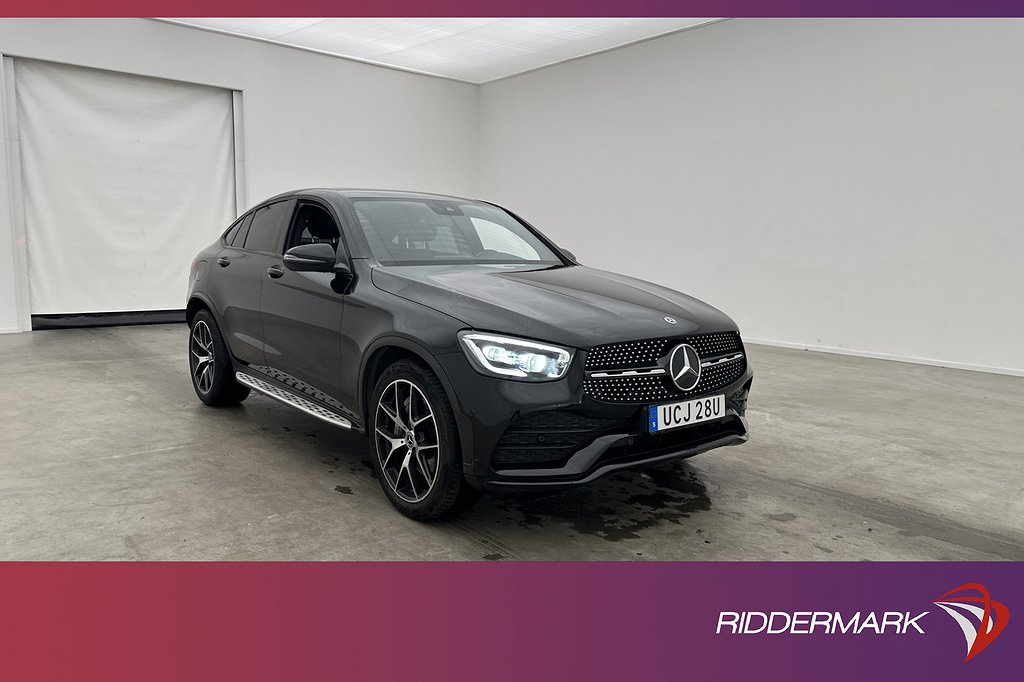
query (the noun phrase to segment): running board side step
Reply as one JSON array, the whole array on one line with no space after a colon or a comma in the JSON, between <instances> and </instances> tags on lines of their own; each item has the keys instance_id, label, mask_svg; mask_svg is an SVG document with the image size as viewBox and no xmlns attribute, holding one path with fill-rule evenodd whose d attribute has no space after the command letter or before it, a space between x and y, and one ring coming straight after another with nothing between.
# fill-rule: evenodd
<instances>
[{"instance_id":1,"label":"running board side step","mask_svg":"<svg viewBox=\"0 0 1024 682\"><path fill-rule=\"evenodd\" d=\"M269 397L284 403L299 410L333 425L347 429L351 429L352 425L350 421L315 402L246 373L236 370L235 377L238 382L255 390Z\"/></svg>"}]
</instances>

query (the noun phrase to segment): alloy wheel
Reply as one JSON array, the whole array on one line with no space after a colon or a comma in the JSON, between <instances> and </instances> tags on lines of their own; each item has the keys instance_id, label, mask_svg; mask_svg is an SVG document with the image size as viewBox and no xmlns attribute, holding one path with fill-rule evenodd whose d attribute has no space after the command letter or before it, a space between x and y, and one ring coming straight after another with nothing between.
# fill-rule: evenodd
<instances>
[{"instance_id":1,"label":"alloy wheel","mask_svg":"<svg viewBox=\"0 0 1024 682\"><path fill-rule=\"evenodd\" d=\"M190 343L190 361L194 383L198 390L204 394L209 393L213 386L215 365L214 350L212 335L209 327L205 321L200 320L195 323L192 331Z\"/></svg>"},{"instance_id":2,"label":"alloy wheel","mask_svg":"<svg viewBox=\"0 0 1024 682\"><path fill-rule=\"evenodd\" d=\"M381 472L392 490L403 500L410 503L416 503L425 499L432 489L437 478L440 459L440 442L435 417L423 392L409 380L399 379L390 383L384 390L378 402L375 417L376 450Z\"/></svg>"}]
</instances>

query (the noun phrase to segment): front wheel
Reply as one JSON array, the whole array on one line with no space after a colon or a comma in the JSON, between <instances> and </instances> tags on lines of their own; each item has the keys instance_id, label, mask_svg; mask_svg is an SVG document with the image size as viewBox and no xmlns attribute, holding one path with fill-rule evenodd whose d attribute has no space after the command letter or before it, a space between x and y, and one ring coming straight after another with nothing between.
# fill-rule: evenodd
<instances>
[{"instance_id":1,"label":"front wheel","mask_svg":"<svg viewBox=\"0 0 1024 682\"><path fill-rule=\"evenodd\" d=\"M192 383L197 396L207 405L216 406L236 405L242 402L250 393L249 387L239 384L235 379L228 349L212 314L206 310L201 310L195 315L190 324L189 343L189 364Z\"/></svg>"},{"instance_id":2,"label":"front wheel","mask_svg":"<svg viewBox=\"0 0 1024 682\"><path fill-rule=\"evenodd\" d=\"M377 381L372 398L368 429L374 467L383 490L394 506L408 517L419 520L439 519L454 510L464 508L476 493L463 479L457 431L450 402L439 380L430 369L409 361L399 361L388 368Z\"/></svg>"}]
</instances>

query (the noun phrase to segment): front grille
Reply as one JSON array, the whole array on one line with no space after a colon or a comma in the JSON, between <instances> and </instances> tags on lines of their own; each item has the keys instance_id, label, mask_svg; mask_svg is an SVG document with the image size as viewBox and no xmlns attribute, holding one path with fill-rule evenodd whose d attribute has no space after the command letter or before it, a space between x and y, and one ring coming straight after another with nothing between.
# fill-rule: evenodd
<instances>
[{"instance_id":1,"label":"front grille","mask_svg":"<svg viewBox=\"0 0 1024 682\"><path fill-rule=\"evenodd\" d=\"M628 430L637 428L636 419L590 417L572 412L557 410L531 413L514 420L497 443L492 459L495 465L509 466L542 464L556 466L564 462L579 449L588 444L600 435L607 432Z\"/></svg>"},{"instance_id":2,"label":"front grille","mask_svg":"<svg viewBox=\"0 0 1024 682\"><path fill-rule=\"evenodd\" d=\"M680 343L687 343L694 347L703 359L744 351L738 332L721 332L682 337L675 337L610 344L598 346L588 352L586 363L586 371L592 371L652 367L658 366L660 360L666 357L672 349Z\"/></svg>"},{"instance_id":3,"label":"front grille","mask_svg":"<svg viewBox=\"0 0 1024 682\"><path fill-rule=\"evenodd\" d=\"M744 353L738 332L715 333L610 344L594 348L588 354L585 368L587 373L583 386L585 394L597 401L616 403L645 403L700 396L724 388L739 379L746 369L745 357L702 368L700 380L694 388L685 392L678 389L667 372L670 352L681 343L689 343L705 361ZM664 373L654 375L593 377L595 372L664 369Z\"/></svg>"}]
</instances>

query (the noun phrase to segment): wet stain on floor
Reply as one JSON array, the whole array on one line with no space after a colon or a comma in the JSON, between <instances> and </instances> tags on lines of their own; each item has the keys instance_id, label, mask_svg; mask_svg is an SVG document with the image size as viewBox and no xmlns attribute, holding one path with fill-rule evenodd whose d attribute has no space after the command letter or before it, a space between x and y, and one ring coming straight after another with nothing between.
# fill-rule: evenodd
<instances>
[{"instance_id":1,"label":"wet stain on floor","mask_svg":"<svg viewBox=\"0 0 1024 682\"><path fill-rule=\"evenodd\" d=\"M503 541L503 527L539 528L562 526L566 531L566 539L581 536L597 537L611 542L642 539L646 530L662 524L681 524L693 514L709 510L712 505L706 484L687 462L675 462L639 471L629 471L605 477L591 484L558 492L539 494L514 494L493 498L487 495L474 507L436 525L449 525L481 546L483 561L513 560L518 554ZM303 432L307 439L319 434L320 439L308 441L330 473L342 472L377 479L376 470L363 442L353 443L341 438L336 442L317 430ZM711 544L710 534L698 527L695 531L703 543ZM336 485L333 490L342 494L353 494L351 485ZM355 450L352 456L338 458L337 449ZM644 552L634 554L642 559Z\"/></svg>"},{"instance_id":2,"label":"wet stain on floor","mask_svg":"<svg viewBox=\"0 0 1024 682\"><path fill-rule=\"evenodd\" d=\"M637 472L617 474L590 485L541 496L518 495L505 497L495 502L497 509L505 513L503 523L513 522L525 527L543 526L550 522L567 523L576 533L599 537L612 542L642 537L639 532L662 523L679 523L694 513L709 510L712 504L706 486L693 469L683 462Z\"/></svg>"}]
</instances>

